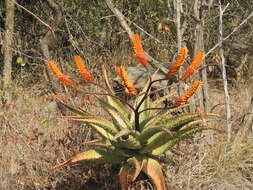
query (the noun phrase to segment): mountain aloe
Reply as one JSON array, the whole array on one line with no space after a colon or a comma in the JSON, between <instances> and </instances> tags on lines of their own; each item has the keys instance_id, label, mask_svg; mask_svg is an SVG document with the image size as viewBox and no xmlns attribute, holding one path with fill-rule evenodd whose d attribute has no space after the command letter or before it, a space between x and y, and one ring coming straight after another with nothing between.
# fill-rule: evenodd
<instances>
[{"instance_id":1,"label":"mountain aloe","mask_svg":"<svg viewBox=\"0 0 253 190\"><path fill-rule=\"evenodd\" d=\"M94 115L80 109L76 109L66 104L60 100L58 101L77 115L71 119L86 123L100 134L101 138L84 143L93 147L52 168L54 170L81 161L88 162L121 164L119 179L122 190L130 190L132 184L142 171L152 180L154 187L158 190L166 190L165 180L160 161L158 156L165 153L182 140L188 136L209 128L204 123L202 118L215 116L213 114L201 113L193 113L173 114L178 110L185 106L188 100L195 92L200 85L200 81L195 82L192 88L178 98L174 100L170 106L164 106L163 101L164 97L152 101L150 97L152 85L160 80L152 80L152 77L138 94L134 88L132 83L129 82L123 67L118 67L118 73L123 81L123 85L125 86L126 92L134 96L134 102L131 104L120 99L109 91L109 93L99 94L95 95L101 106L108 114L108 118ZM111 90L106 73L104 74L107 87ZM173 69L168 76L170 77L176 73ZM178 70L179 65L169 66ZM182 65L182 58L177 58L181 63L173 63ZM185 58L186 53L181 53L184 57ZM165 75L164 80L168 80ZM187 51L184 47L183 52ZM140 55L144 57L145 53Z\"/></svg>"}]
</instances>

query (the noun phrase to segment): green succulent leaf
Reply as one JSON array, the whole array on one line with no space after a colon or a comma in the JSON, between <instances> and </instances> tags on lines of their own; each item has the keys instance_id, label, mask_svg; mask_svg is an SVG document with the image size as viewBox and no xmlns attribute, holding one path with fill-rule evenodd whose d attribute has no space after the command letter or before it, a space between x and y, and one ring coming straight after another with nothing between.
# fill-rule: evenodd
<instances>
[{"instance_id":1,"label":"green succulent leaf","mask_svg":"<svg viewBox=\"0 0 253 190\"><path fill-rule=\"evenodd\" d=\"M164 126L172 131L176 131L178 130L185 125L190 122L201 117L202 115L199 113L186 113L188 114L184 114L167 119L160 122L159 121L159 125Z\"/></svg>"},{"instance_id":2,"label":"green succulent leaf","mask_svg":"<svg viewBox=\"0 0 253 190\"><path fill-rule=\"evenodd\" d=\"M190 128L196 126L200 124L203 124L205 122L201 119L199 120L195 120L188 123L181 127L179 131L184 130L188 128Z\"/></svg>"},{"instance_id":3,"label":"green succulent leaf","mask_svg":"<svg viewBox=\"0 0 253 190\"><path fill-rule=\"evenodd\" d=\"M160 131L162 130L158 127L156 126L153 127L150 127L145 130L139 135L138 139L139 139L141 143L145 144L149 138L150 138Z\"/></svg>"},{"instance_id":4,"label":"green succulent leaf","mask_svg":"<svg viewBox=\"0 0 253 190\"><path fill-rule=\"evenodd\" d=\"M173 112L177 111L183 107L179 107L181 108L174 108L168 109L164 108L164 109L155 113L151 113L153 114L151 115L145 120L140 123L140 127L141 131L143 131L148 128L158 124L159 124L163 123L162 124L167 120L168 116L172 116L170 114ZM171 119L170 117L169 119Z\"/></svg>"},{"instance_id":5,"label":"green succulent leaf","mask_svg":"<svg viewBox=\"0 0 253 190\"><path fill-rule=\"evenodd\" d=\"M62 163L57 165L50 169L53 170L58 169L69 165L77 162L84 161L91 161L97 163L112 163L117 164L122 162L125 158L115 154L112 152L110 152L102 150L96 150L92 149L81 153Z\"/></svg>"},{"instance_id":6,"label":"green succulent leaf","mask_svg":"<svg viewBox=\"0 0 253 190\"><path fill-rule=\"evenodd\" d=\"M129 113L129 109L117 99L111 96L107 96L107 98L108 104L109 104L117 110L124 118L124 120L128 120L127 119L129 120L130 115Z\"/></svg>"},{"instance_id":7,"label":"green succulent leaf","mask_svg":"<svg viewBox=\"0 0 253 190\"><path fill-rule=\"evenodd\" d=\"M164 110L157 112L158 113L152 115L148 117L140 123L140 130L143 131L147 128L155 125L164 119L164 117L165 117L172 111L168 110Z\"/></svg>"},{"instance_id":8,"label":"green succulent leaf","mask_svg":"<svg viewBox=\"0 0 253 190\"><path fill-rule=\"evenodd\" d=\"M145 86L140 93L142 95L137 96L137 98L135 100L134 106L135 108L139 107L139 113L142 110L146 110L150 105L150 100L149 96L146 96L146 97L143 101L143 99L147 93L148 93L147 91L150 81L149 79ZM149 112L147 111L141 113L139 118L139 122L141 122L147 118L149 114ZM134 111L132 111L131 114L130 119L131 123L134 123L135 115Z\"/></svg>"},{"instance_id":9,"label":"green succulent leaf","mask_svg":"<svg viewBox=\"0 0 253 190\"><path fill-rule=\"evenodd\" d=\"M192 115L189 116L187 113L186 118L182 116L177 116L167 119L164 120L164 116L165 118L170 112L170 110L168 111L162 111L160 112L156 115L152 116L140 124L143 128L143 129L139 138L141 141L142 142L146 139L152 136L156 133L163 130L159 127L156 126L163 126L167 128L168 129L174 128L181 125L185 124L193 119Z\"/></svg>"},{"instance_id":10,"label":"green succulent leaf","mask_svg":"<svg viewBox=\"0 0 253 190\"><path fill-rule=\"evenodd\" d=\"M117 139L121 137L130 135L131 133L132 132L128 129L123 129L117 133L114 137L114 139Z\"/></svg>"},{"instance_id":11,"label":"green succulent leaf","mask_svg":"<svg viewBox=\"0 0 253 190\"><path fill-rule=\"evenodd\" d=\"M136 179L139 175L147 161L145 157L136 156L128 159L126 163L124 164L120 170L119 174L121 189L124 190L129 190L131 189L131 185Z\"/></svg>"},{"instance_id":12,"label":"green succulent leaf","mask_svg":"<svg viewBox=\"0 0 253 190\"><path fill-rule=\"evenodd\" d=\"M134 180L133 181L135 171L133 167L132 167L128 164L127 163L123 165L120 170L119 175L120 187L121 185L121 190L129 190L131 189L131 185Z\"/></svg>"},{"instance_id":13,"label":"green succulent leaf","mask_svg":"<svg viewBox=\"0 0 253 190\"><path fill-rule=\"evenodd\" d=\"M157 122L157 120L158 114L155 114L155 115L148 117L144 120L141 122L140 123L140 131L141 131L150 125L151 125L156 122Z\"/></svg>"},{"instance_id":14,"label":"green succulent leaf","mask_svg":"<svg viewBox=\"0 0 253 190\"><path fill-rule=\"evenodd\" d=\"M190 122L192 122L196 120L196 119L200 119L212 117L217 117L217 114L205 113L188 113L190 114L186 114L181 117L181 120L178 124L171 128L171 131L176 131L182 129L180 128L184 128L187 124L192 125L193 125L195 124ZM203 121L204 123L204 120Z\"/></svg>"},{"instance_id":15,"label":"green succulent leaf","mask_svg":"<svg viewBox=\"0 0 253 190\"><path fill-rule=\"evenodd\" d=\"M144 166L144 164L146 160L147 159L143 156L136 156L129 158L127 161L127 163L131 165L132 167L133 165L134 170L133 181L135 181L137 177L138 177Z\"/></svg>"},{"instance_id":16,"label":"green succulent leaf","mask_svg":"<svg viewBox=\"0 0 253 190\"><path fill-rule=\"evenodd\" d=\"M203 120L195 120L204 117L215 116L211 114L205 114L205 115L197 113L189 114L189 113L178 116L173 117L165 120L163 120L164 117L162 113L157 116L158 117L155 116L146 123L145 127L141 133L138 139L142 142L146 142L145 141L156 133L162 131L166 131L166 129L169 131L174 132L181 129L184 129L191 126L197 125L204 122Z\"/></svg>"},{"instance_id":17,"label":"green succulent leaf","mask_svg":"<svg viewBox=\"0 0 253 190\"><path fill-rule=\"evenodd\" d=\"M140 120L139 121L140 123L145 120L149 117L149 110L147 110L145 109L147 109L149 106L150 100L149 99L151 98L147 97L144 101L140 107L140 112L143 111L141 110L146 110L141 113L140 114Z\"/></svg>"},{"instance_id":18,"label":"green succulent leaf","mask_svg":"<svg viewBox=\"0 0 253 190\"><path fill-rule=\"evenodd\" d=\"M142 171L147 174L152 181L157 190L166 190L165 178L164 177L162 170L162 168L158 161L154 160L155 159L148 158L143 167Z\"/></svg>"},{"instance_id":19,"label":"green succulent leaf","mask_svg":"<svg viewBox=\"0 0 253 190\"><path fill-rule=\"evenodd\" d=\"M102 147L107 148L111 146L111 142L107 139L101 139L103 140L99 139L95 139L95 140L88 141L83 143L85 145L91 146Z\"/></svg>"},{"instance_id":20,"label":"green succulent leaf","mask_svg":"<svg viewBox=\"0 0 253 190\"><path fill-rule=\"evenodd\" d=\"M102 127L100 125L92 124L88 124L92 127L104 138L112 140L114 139L114 134L110 132L107 131L109 130L106 130Z\"/></svg>"},{"instance_id":21,"label":"green succulent leaf","mask_svg":"<svg viewBox=\"0 0 253 190\"><path fill-rule=\"evenodd\" d=\"M167 128L162 126L153 126L148 128L140 134L138 138L142 144L146 144L149 140L150 142L152 138L155 138L156 134L158 134L160 132L165 134L161 136L166 136L168 137L173 136L175 132L170 130L170 129ZM158 140L157 140L158 142L160 141Z\"/></svg>"},{"instance_id":22,"label":"green succulent leaf","mask_svg":"<svg viewBox=\"0 0 253 190\"><path fill-rule=\"evenodd\" d=\"M151 152L152 155L159 155L165 152L170 149L175 145L190 135L194 134L203 130L205 130L210 129L210 128L203 126L196 126L198 127L188 128L184 130L180 130L182 131L177 132L177 135L172 137L169 141L158 147Z\"/></svg>"},{"instance_id":23,"label":"green succulent leaf","mask_svg":"<svg viewBox=\"0 0 253 190\"><path fill-rule=\"evenodd\" d=\"M137 153L133 150L122 148L115 146L114 145L114 141L110 142L113 144L110 148L110 149L114 154L125 157L125 158L129 158L135 156L136 154Z\"/></svg>"},{"instance_id":24,"label":"green succulent leaf","mask_svg":"<svg viewBox=\"0 0 253 190\"><path fill-rule=\"evenodd\" d=\"M153 151L151 150L153 150L167 142L171 137L172 139L172 136L166 132L162 131L160 132L158 132L154 134L154 135L147 139L146 145L140 150L140 153L149 153Z\"/></svg>"},{"instance_id":25,"label":"green succulent leaf","mask_svg":"<svg viewBox=\"0 0 253 190\"><path fill-rule=\"evenodd\" d=\"M142 148L142 146L140 142L134 135L130 134L124 136L122 136L118 138L117 139L116 143L113 143L114 146L122 148L126 148L132 150L134 150Z\"/></svg>"},{"instance_id":26,"label":"green succulent leaf","mask_svg":"<svg viewBox=\"0 0 253 190\"><path fill-rule=\"evenodd\" d=\"M85 116L78 118L74 118L73 120L84 122L88 124L94 124L101 127L102 128L106 131L111 134L116 134L118 131L117 127L110 121L104 118L96 116Z\"/></svg>"},{"instance_id":27,"label":"green succulent leaf","mask_svg":"<svg viewBox=\"0 0 253 190\"><path fill-rule=\"evenodd\" d=\"M124 128L130 128L131 124L128 118L127 118L119 112L116 108L99 98L98 99L99 101L104 110L105 110L109 113L113 120L116 125L114 126L117 126L118 130L120 130Z\"/></svg>"},{"instance_id":28,"label":"green succulent leaf","mask_svg":"<svg viewBox=\"0 0 253 190\"><path fill-rule=\"evenodd\" d=\"M154 107L156 107L163 103L165 101L173 96L173 93L169 93L171 94L168 94L157 99L153 102L152 102L151 106Z\"/></svg>"}]
</instances>

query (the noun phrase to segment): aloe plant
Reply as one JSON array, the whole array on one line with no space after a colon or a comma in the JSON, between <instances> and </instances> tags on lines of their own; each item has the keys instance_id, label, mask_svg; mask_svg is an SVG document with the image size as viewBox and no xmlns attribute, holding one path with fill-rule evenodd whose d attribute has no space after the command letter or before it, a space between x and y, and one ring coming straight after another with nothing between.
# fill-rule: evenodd
<instances>
[{"instance_id":1,"label":"aloe plant","mask_svg":"<svg viewBox=\"0 0 253 190\"><path fill-rule=\"evenodd\" d=\"M130 190L132 184L142 171L152 180L154 187L158 190L166 190L165 178L162 169L161 163L159 160L159 155L164 154L175 145L188 136L210 128L204 125L202 118L215 116L213 114L201 113L183 113L178 115L172 114L176 111L186 105L187 101L194 93L200 85L200 81L195 82L192 87L186 93L175 99L170 107L164 107L163 100L171 95L166 95L166 97L161 97L153 101L150 99L151 87L157 82L168 79L151 80L156 77L151 77L140 93L136 91L133 85L128 79L123 67L119 67L118 72L128 93L132 93L135 98L133 103L131 104L122 100L116 96L109 90L109 93L95 95L101 106L110 117L96 116L80 109L76 109L66 104L62 100L57 100L77 115L71 119L86 123L94 129L100 134L101 138L84 143L93 147L77 155L70 159L53 167L52 169L58 169L80 161L86 162L105 163L120 164L119 179L122 190ZM170 78L178 69L179 65L170 66L174 71L169 73ZM105 79L108 89L111 89L108 80L106 73ZM181 65L183 60L178 59ZM135 54L137 55L146 56L143 54ZM194 72L193 68L190 72Z\"/></svg>"}]
</instances>

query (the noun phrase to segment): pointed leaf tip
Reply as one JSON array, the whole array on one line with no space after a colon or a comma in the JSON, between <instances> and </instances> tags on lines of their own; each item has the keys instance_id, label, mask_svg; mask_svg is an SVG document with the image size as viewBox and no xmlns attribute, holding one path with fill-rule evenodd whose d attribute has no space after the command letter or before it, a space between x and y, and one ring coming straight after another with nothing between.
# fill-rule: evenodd
<instances>
[{"instance_id":1,"label":"pointed leaf tip","mask_svg":"<svg viewBox=\"0 0 253 190\"><path fill-rule=\"evenodd\" d=\"M161 165L155 160L150 158L149 158L143 168L143 170L149 177L151 179L157 190L167 190L165 182L165 179L163 174Z\"/></svg>"},{"instance_id":2,"label":"pointed leaf tip","mask_svg":"<svg viewBox=\"0 0 253 190\"><path fill-rule=\"evenodd\" d=\"M92 150L88 150L76 155L70 159L51 168L50 170L54 170L59 169L74 163L82 161L92 161L96 163L119 163L125 159L125 158L115 154L112 152L107 152L109 151L90 149Z\"/></svg>"}]
</instances>

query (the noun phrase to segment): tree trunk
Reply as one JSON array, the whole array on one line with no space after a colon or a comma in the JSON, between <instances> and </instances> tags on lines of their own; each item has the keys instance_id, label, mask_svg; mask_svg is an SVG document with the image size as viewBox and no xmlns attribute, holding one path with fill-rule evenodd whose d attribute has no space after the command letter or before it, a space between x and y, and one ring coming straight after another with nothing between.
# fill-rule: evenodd
<instances>
[{"instance_id":1,"label":"tree trunk","mask_svg":"<svg viewBox=\"0 0 253 190\"><path fill-rule=\"evenodd\" d=\"M203 51L205 50L204 45L204 29L205 21L204 21L206 14L205 12L201 11L201 6L205 6L205 4L204 4L198 0L195 0L194 7L194 14L195 18L197 21L195 32L195 37L194 54L197 55L195 54L199 51ZM199 105L202 110L203 108L203 111L208 112L210 109L209 103L208 88L207 77L206 64L204 60L203 61L203 65L204 69L201 70L200 77L201 78L203 82L203 87L201 92L200 90L198 94L199 100Z\"/></svg>"},{"instance_id":2,"label":"tree trunk","mask_svg":"<svg viewBox=\"0 0 253 190\"><path fill-rule=\"evenodd\" d=\"M177 29L177 42L178 54L179 52L182 47L182 40L181 23L181 8L182 4L181 0L178 0L174 2L174 8L176 11L175 17L174 19L176 23ZM180 80L178 90L179 95L183 94L185 89L183 84ZM179 74L180 77L182 73L182 70L180 70L178 74Z\"/></svg>"},{"instance_id":3,"label":"tree trunk","mask_svg":"<svg viewBox=\"0 0 253 190\"><path fill-rule=\"evenodd\" d=\"M204 1L195 0L194 5L194 16L197 23L196 22L195 35L194 54L195 56L198 51L205 51L204 42L204 35L205 17L207 13L202 8L206 6L208 6L208 4ZM198 98L197 105L201 110L199 111L209 112L210 110L209 99L208 90L207 73L205 60L203 60L202 64L203 68L200 73L199 78L201 78L202 82L203 82L202 89L198 91L197 96ZM207 132L203 132L203 134L208 144L213 144L214 142L213 131L205 131ZM210 2L212 1L209 1L210 6L211 6Z\"/></svg>"},{"instance_id":4,"label":"tree trunk","mask_svg":"<svg viewBox=\"0 0 253 190\"><path fill-rule=\"evenodd\" d=\"M220 54L222 66L222 74L224 90L224 98L226 111L227 125L227 131L228 141L232 140L231 139L232 133L232 118L230 104L230 99L228 89L228 85L226 71L226 63L224 55L223 44L223 43L220 44ZM221 0L219 0L219 41L221 42L223 41L223 16L227 6L224 8L222 8ZM227 5L229 5L228 3Z\"/></svg>"},{"instance_id":5,"label":"tree trunk","mask_svg":"<svg viewBox=\"0 0 253 190\"><path fill-rule=\"evenodd\" d=\"M13 39L14 19L14 12L15 4L13 0L7 0L5 1L6 5L6 11L5 30L5 34L4 53L4 59L3 78L3 86L4 96L3 98L5 103L7 103L11 101L11 91L10 93L12 80L11 78L12 68L12 47Z\"/></svg>"}]
</instances>

